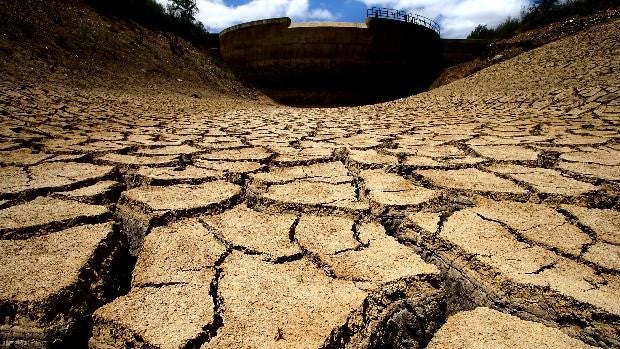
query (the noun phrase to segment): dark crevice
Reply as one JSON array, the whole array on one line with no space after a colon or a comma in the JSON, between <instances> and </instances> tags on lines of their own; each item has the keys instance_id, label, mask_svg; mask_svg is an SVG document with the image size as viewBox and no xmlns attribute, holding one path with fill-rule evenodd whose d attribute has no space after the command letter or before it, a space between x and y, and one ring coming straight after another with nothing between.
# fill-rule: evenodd
<instances>
[{"instance_id":1,"label":"dark crevice","mask_svg":"<svg viewBox=\"0 0 620 349\"><path fill-rule=\"evenodd\" d=\"M302 258L306 256L306 253L302 252L297 253L290 255L282 256L275 258L271 259L270 262L276 264L281 264L293 262L301 260Z\"/></svg>"},{"instance_id":2,"label":"dark crevice","mask_svg":"<svg viewBox=\"0 0 620 349\"><path fill-rule=\"evenodd\" d=\"M515 229L506 223L500 220L489 217L479 213L475 213L480 219L500 225L504 229L510 233L516 240L530 247L533 245L536 245L536 243L530 241L524 237L522 235L519 231Z\"/></svg>"},{"instance_id":3,"label":"dark crevice","mask_svg":"<svg viewBox=\"0 0 620 349\"><path fill-rule=\"evenodd\" d=\"M211 283L209 293L211 295L214 307L214 315L212 323L205 326L202 333L195 338L189 341L184 345L183 349L199 349L206 343L216 336L219 329L224 326L223 309L224 300L220 293L219 284L223 276L223 265L226 260L231 254L233 250L229 249L219 257L214 266L215 274Z\"/></svg>"},{"instance_id":4,"label":"dark crevice","mask_svg":"<svg viewBox=\"0 0 620 349\"><path fill-rule=\"evenodd\" d=\"M292 224L289 229L288 236L290 242L296 242L297 240L296 235L296 231L297 227L300 222L301 216L297 216Z\"/></svg>"},{"instance_id":5,"label":"dark crevice","mask_svg":"<svg viewBox=\"0 0 620 349\"><path fill-rule=\"evenodd\" d=\"M175 281L171 281L169 282L163 282L155 283L151 282L142 284L138 284L133 287L142 288L159 288L171 286L186 285L189 283L185 282Z\"/></svg>"},{"instance_id":6,"label":"dark crevice","mask_svg":"<svg viewBox=\"0 0 620 349\"><path fill-rule=\"evenodd\" d=\"M537 275L542 273L547 270L553 269L557 263L556 262L552 262L554 263L551 263L543 265L536 270L536 271L531 272L527 272L524 274L533 275Z\"/></svg>"},{"instance_id":7,"label":"dark crevice","mask_svg":"<svg viewBox=\"0 0 620 349\"><path fill-rule=\"evenodd\" d=\"M106 212L91 216L82 216L51 222L29 227L12 229L0 229L0 239L23 240L33 237L45 235L67 229L78 226L89 224L96 224L108 222L112 217L112 213L106 210Z\"/></svg>"}]
</instances>

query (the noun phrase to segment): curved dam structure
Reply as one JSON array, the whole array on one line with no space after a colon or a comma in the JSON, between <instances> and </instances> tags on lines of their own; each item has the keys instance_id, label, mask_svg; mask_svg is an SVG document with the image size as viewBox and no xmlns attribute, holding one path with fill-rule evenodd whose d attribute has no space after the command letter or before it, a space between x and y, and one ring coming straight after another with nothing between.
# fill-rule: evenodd
<instances>
[{"instance_id":1,"label":"curved dam structure","mask_svg":"<svg viewBox=\"0 0 620 349\"><path fill-rule=\"evenodd\" d=\"M291 18L277 18L246 23L228 28L220 33L220 51L225 63L244 79L251 83L279 102L296 105L331 105L364 104L397 98L424 90L437 75L441 65L441 49L438 28L404 21L371 17L364 23L291 23Z\"/></svg>"}]
</instances>

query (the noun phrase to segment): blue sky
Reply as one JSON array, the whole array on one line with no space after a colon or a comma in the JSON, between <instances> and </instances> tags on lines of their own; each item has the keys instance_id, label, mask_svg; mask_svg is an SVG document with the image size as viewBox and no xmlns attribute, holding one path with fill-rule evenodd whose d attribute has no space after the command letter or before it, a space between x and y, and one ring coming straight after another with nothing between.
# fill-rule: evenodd
<instances>
[{"instance_id":1,"label":"blue sky","mask_svg":"<svg viewBox=\"0 0 620 349\"><path fill-rule=\"evenodd\" d=\"M361 22L365 19L366 8L376 6L402 9L424 15L438 21L442 28L442 37L449 38L463 38L478 24L484 24L494 26L502 22L509 16L519 16L520 11L529 4L529 0L197 0L199 11L197 19L201 21L214 33L232 25L258 19L287 16L296 21L343 21ZM167 0L157 0L165 4Z\"/></svg>"}]
</instances>

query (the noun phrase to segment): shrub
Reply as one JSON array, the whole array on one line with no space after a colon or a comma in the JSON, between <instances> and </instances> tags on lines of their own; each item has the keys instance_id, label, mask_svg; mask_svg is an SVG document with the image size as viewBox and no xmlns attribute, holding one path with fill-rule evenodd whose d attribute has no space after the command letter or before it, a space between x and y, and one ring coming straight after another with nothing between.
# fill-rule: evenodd
<instances>
[{"instance_id":1,"label":"shrub","mask_svg":"<svg viewBox=\"0 0 620 349\"><path fill-rule=\"evenodd\" d=\"M506 37L510 35L515 32L520 25L520 19L510 17L493 29L489 29L486 25L478 25L469 35L466 39L493 39Z\"/></svg>"}]
</instances>

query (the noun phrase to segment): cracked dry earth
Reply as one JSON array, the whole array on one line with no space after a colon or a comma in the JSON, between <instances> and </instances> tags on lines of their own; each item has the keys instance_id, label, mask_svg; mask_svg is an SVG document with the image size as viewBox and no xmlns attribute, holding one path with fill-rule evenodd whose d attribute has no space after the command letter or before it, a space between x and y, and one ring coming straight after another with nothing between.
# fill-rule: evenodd
<instances>
[{"instance_id":1,"label":"cracked dry earth","mask_svg":"<svg viewBox=\"0 0 620 349\"><path fill-rule=\"evenodd\" d=\"M146 95L3 84L0 163L0 346L22 348L85 346L96 348L550 348L620 347L620 78L620 22L599 26L524 54L432 92L384 104L352 108L307 109L177 98L152 98Z\"/></svg>"}]
</instances>

